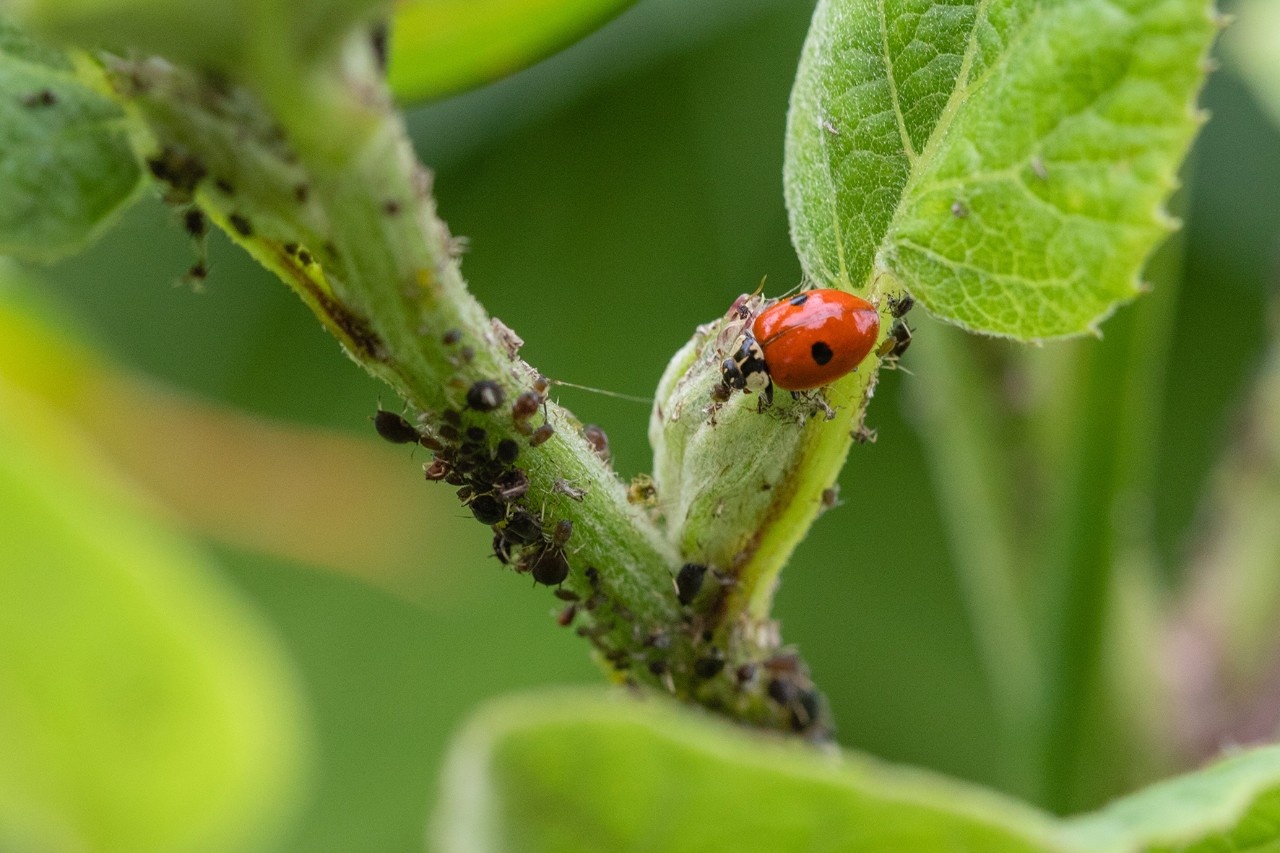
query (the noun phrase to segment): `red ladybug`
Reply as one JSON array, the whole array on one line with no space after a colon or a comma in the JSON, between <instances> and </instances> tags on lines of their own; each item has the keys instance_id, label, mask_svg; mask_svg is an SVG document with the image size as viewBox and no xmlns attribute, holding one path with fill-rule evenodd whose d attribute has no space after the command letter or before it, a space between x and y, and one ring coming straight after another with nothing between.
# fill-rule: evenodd
<instances>
[{"instance_id":1,"label":"red ladybug","mask_svg":"<svg viewBox=\"0 0 1280 853\"><path fill-rule=\"evenodd\" d=\"M730 388L760 392L764 406L772 401L772 384L790 391L802 391L827 385L854 370L874 347L879 334L879 315L874 306L862 298L839 290L820 289L807 291L772 305L757 315L749 332L745 330L732 347L731 354L722 364L723 382Z\"/></svg>"}]
</instances>

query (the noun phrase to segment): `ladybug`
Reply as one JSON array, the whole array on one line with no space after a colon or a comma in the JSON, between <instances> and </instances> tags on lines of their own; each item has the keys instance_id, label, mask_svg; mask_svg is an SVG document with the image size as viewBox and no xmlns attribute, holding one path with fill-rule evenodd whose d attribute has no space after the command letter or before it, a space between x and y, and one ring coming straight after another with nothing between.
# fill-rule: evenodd
<instances>
[{"instance_id":1,"label":"ladybug","mask_svg":"<svg viewBox=\"0 0 1280 853\"><path fill-rule=\"evenodd\" d=\"M879 334L879 314L873 305L860 297L835 289L817 289L804 292L770 306L756 316L748 332L744 330L734 343L729 356L722 363L722 380L728 388L759 393L764 407L772 402L773 384L785 390L802 391L824 386L852 372L873 349Z\"/></svg>"}]
</instances>

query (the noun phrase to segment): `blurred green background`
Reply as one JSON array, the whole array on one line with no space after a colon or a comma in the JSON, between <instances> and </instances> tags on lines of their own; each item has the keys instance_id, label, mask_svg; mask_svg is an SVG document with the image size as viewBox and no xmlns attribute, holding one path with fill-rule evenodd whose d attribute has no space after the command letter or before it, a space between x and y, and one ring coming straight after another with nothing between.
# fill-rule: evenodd
<instances>
[{"instance_id":1,"label":"blurred green background","mask_svg":"<svg viewBox=\"0 0 1280 853\"><path fill-rule=\"evenodd\" d=\"M554 625L554 601L490 559L488 531L465 518L444 488L421 483L421 455L380 445L367 419L389 392L353 365L290 292L222 239L211 240L211 275L202 293L177 284L194 253L173 214L149 199L89 251L47 272L49 289L117 361L174 389L260 417L240 443L208 443L188 468L139 433L116 452L170 503L200 491L179 513L206 538L219 564L279 634L298 671L314 728L311 790L286 850L419 850L446 738L481 699L537 684L600 681L584 643ZM604 29L552 59L489 87L409 112L420 156L434 169L440 213L470 244L463 269L480 300L526 339L525 357L553 378L642 395L650 392L669 357L690 333L767 275L770 293L797 284L800 269L789 243L780 180L786 100L813 4L783 0L644 0ZM842 745L994 784L995 724L905 392L914 377L900 370L884 374L868 416L879 442L856 447L840 482L845 507L822 518L785 574L777 611L787 640L800 646L831 702ZM1214 113L1191 158L1184 197L1183 284L1163 406L1170 424L1158 452L1155 522L1162 558L1176 566L1193 526L1198 498L1265 341L1265 309L1280 255L1280 137L1229 68L1213 76L1202 102ZM261 508L289 504L320 527L326 491L368 511L323 522L346 543L317 558L303 546L260 544L241 518L217 516L215 506L257 475ZM582 419L605 426L623 477L648 469L647 407L567 389L560 396ZM256 471L239 471L248 454Z\"/></svg>"}]
</instances>

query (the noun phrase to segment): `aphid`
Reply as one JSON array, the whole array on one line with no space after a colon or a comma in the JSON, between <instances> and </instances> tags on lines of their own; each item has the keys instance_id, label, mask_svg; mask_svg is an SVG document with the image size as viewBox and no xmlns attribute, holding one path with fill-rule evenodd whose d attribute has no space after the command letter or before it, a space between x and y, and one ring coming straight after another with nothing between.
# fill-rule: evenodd
<instances>
[{"instance_id":1,"label":"aphid","mask_svg":"<svg viewBox=\"0 0 1280 853\"><path fill-rule=\"evenodd\" d=\"M555 431L553 426L548 423L545 423L535 429L529 439L529 443L530 447L537 447L544 443L551 438Z\"/></svg>"},{"instance_id":2,"label":"aphid","mask_svg":"<svg viewBox=\"0 0 1280 853\"><path fill-rule=\"evenodd\" d=\"M566 557L560 548L552 546L536 548L526 561L522 556L522 562L526 570L530 572L536 583L548 586L556 586L560 584L568 577L569 567Z\"/></svg>"},{"instance_id":3,"label":"aphid","mask_svg":"<svg viewBox=\"0 0 1280 853\"><path fill-rule=\"evenodd\" d=\"M501 530L495 529L494 536L492 542L492 549L495 557L504 565L509 564L511 557L511 551L512 545Z\"/></svg>"},{"instance_id":4,"label":"aphid","mask_svg":"<svg viewBox=\"0 0 1280 853\"><path fill-rule=\"evenodd\" d=\"M424 475L426 480L431 481L438 481L445 480L451 471L451 467L444 459L436 458L430 463L424 464Z\"/></svg>"},{"instance_id":5,"label":"aphid","mask_svg":"<svg viewBox=\"0 0 1280 853\"><path fill-rule=\"evenodd\" d=\"M475 518L482 523L489 525L495 524L503 520L506 514L506 508L495 496L483 494L474 498L468 506Z\"/></svg>"},{"instance_id":6,"label":"aphid","mask_svg":"<svg viewBox=\"0 0 1280 853\"><path fill-rule=\"evenodd\" d=\"M388 442L399 444L419 443L422 434L406 418L394 412L380 409L371 418L379 435Z\"/></svg>"},{"instance_id":7,"label":"aphid","mask_svg":"<svg viewBox=\"0 0 1280 853\"><path fill-rule=\"evenodd\" d=\"M446 330L442 337L442 343L446 346L452 346L457 344L461 339L461 331L455 328Z\"/></svg>"},{"instance_id":8,"label":"aphid","mask_svg":"<svg viewBox=\"0 0 1280 853\"><path fill-rule=\"evenodd\" d=\"M693 602L701 588L707 571L707 565L692 563L685 563L674 578L678 602L683 606L687 606Z\"/></svg>"},{"instance_id":9,"label":"aphid","mask_svg":"<svg viewBox=\"0 0 1280 853\"><path fill-rule=\"evenodd\" d=\"M577 613L578 607L577 603L569 603L557 617L557 624L561 627L567 627L571 624ZM537 579L535 574L535 580Z\"/></svg>"},{"instance_id":10,"label":"aphid","mask_svg":"<svg viewBox=\"0 0 1280 853\"><path fill-rule=\"evenodd\" d=\"M588 424L583 427L582 434L597 455L606 462L610 459L610 452L609 441L607 435L602 428L594 424Z\"/></svg>"},{"instance_id":11,"label":"aphid","mask_svg":"<svg viewBox=\"0 0 1280 853\"><path fill-rule=\"evenodd\" d=\"M207 220L203 212L197 208L191 207L183 215L184 228L190 236L196 239L201 239L206 235L208 228Z\"/></svg>"},{"instance_id":12,"label":"aphid","mask_svg":"<svg viewBox=\"0 0 1280 853\"><path fill-rule=\"evenodd\" d=\"M542 538L542 527L536 518L528 512L523 510L518 510L507 521L504 531L508 539L517 544L524 545L534 543Z\"/></svg>"},{"instance_id":13,"label":"aphid","mask_svg":"<svg viewBox=\"0 0 1280 853\"><path fill-rule=\"evenodd\" d=\"M512 416L514 421L523 421L534 415L543 403L543 396L536 391L525 391L517 396L512 406Z\"/></svg>"},{"instance_id":14,"label":"aphid","mask_svg":"<svg viewBox=\"0 0 1280 853\"><path fill-rule=\"evenodd\" d=\"M514 440L507 438L499 441L496 448L496 458L501 462L505 464L511 464L517 460L519 452L519 444Z\"/></svg>"},{"instance_id":15,"label":"aphid","mask_svg":"<svg viewBox=\"0 0 1280 853\"><path fill-rule=\"evenodd\" d=\"M909 294L905 294L900 297L891 295L887 299L887 303L892 317L896 319L901 318L911 311L915 304L915 300Z\"/></svg>"},{"instance_id":16,"label":"aphid","mask_svg":"<svg viewBox=\"0 0 1280 853\"><path fill-rule=\"evenodd\" d=\"M471 409L482 412L489 412L501 406L505 398L505 393L499 384L491 380L479 380L472 385L466 395L467 404Z\"/></svg>"},{"instance_id":17,"label":"aphid","mask_svg":"<svg viewBox=\"0 0 1280 853\"><path fill-rule=\"evenodd\" d=\"M510 502L515 500L527 493L530 485L527 474L519 469L513 469L512 471L505 473L495 481L495 495L502 500Z\"/></svg>"},{"instance_id":18,"label":"aphid","mask_svg":"<svg viewBox=\"0 0 1280 853\"><path fill-rule=\"evenodd\" d=\"M792 391L810 390L828 384L851 372L871 352L879 333L879 316L874 306L862 298L838 290L818 289L775 303L756 316L749 331L744 331L734 343L730 356L721 364L724 383L732 388L761 394L763 406L771 402L773 385Z\"/></svg>"},{"instance_id":19,"label":"aphid","mask_svg":"<svg viewBox=\"0 0 1280 853\"><path fill-rule=\"evenodd\" d=\"M247 218L241 214L235 213L228 216L228 222L237 233L244 237L250 237L253 233L253 229L251 224Z\"/></svg>"},{"instance_id":20,"label":"aphid","mask_svg":"<svg viewBox=\"0 0 1280 853\"><path fill-rule=\"evenodd\" d=\"M694 666L694 672L696 676L702 679L709 679L714 677L722 671L725 665L724 658L718 655L701 658L695 661Z\"/></svg>"},{"instance_id":21,"label":"aphid","mask_svg":"<svg viewBox=\"0 0 1280 853\"><path fill-rule=\"evenodd\" d=\"M562 519L556 524L552 534L552 541L555 545L563 547L568 542L572 535L573 531L573 522L568 519Z\"/></svg>"},{"instance_id":22,"label":"aphid","mask_svg":"<svg viewBox=\"0 0 1280 853\"><path fill-rule=\"evenodd\" d=\"M910 345L912 337L912 331L905 321L899 320L892 325L889 334L877 349L877 355L883 359L896 361L905 353Z\"/></svg>"}]
</instances>

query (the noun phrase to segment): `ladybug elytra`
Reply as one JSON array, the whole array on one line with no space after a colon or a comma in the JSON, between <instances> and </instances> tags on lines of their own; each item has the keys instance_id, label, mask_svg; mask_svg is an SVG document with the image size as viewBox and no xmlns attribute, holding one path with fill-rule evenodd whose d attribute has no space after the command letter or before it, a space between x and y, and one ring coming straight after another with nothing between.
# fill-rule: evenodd
<instances>
[{"instance_id":1,"label":"ladybug elytra","mask_svg":"<svg viewBox=\"0 0 1280 853\"><path fill-rule=\"evenodd\" d=\"M725 385L733 389L759 393L764 406L771 404L773 384L785 390L802 391L824 386L852 372L873 349L879 335L879 314L871 303L857 296L835 289L815 289L773 304L759 313L751 324L733 343L729 357L722 362L722 377Z\"/></svg>"}]
</instances>

